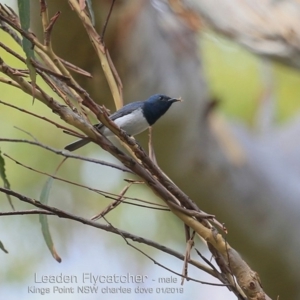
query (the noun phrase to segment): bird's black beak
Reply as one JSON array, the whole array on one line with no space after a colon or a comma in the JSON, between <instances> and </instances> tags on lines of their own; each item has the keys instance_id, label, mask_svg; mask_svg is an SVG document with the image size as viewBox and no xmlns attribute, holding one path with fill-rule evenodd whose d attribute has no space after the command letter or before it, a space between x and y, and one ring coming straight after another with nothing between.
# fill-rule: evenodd
<instances>
[{"instance_id":1,"label":"bird's black beak","mask_svg":"<svg viewBox=\"0 0 300 300\"><path fill-rule=\"evenodd\" d=\"M173 102L171 103L176 102L182 102L183 100L182 101L181 97L177 98L172 98L167 101L169 102Z\"/></svg>"}]
</instances>

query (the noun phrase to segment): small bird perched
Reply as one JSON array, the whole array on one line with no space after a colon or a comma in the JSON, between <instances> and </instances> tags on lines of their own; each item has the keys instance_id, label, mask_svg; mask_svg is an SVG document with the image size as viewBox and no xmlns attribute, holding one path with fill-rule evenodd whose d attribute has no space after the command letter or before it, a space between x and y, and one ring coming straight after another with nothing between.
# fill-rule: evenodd
<instances>
[{"instance_id":1,"label":"small bird perched","mask_svg":"<svg viewBox=\"0 0 300 300\"><path fill-rule=\"evenodd\" d=\"M130 103L124 106L120 109L108 117L119 127L123 130L129 135L133 136L145 131L148 127L153 125L163 114L165 114L170 107L174 102L181 101L181 99L171 98L165 95L155 94L150 97L144 101L139 101ZM70 144L65 147L66 150L73 151L85 145L91 141L89 138L84 138L74 142ZM99 124L94 125L102 134L108 137L115 135L107 128L103 124L99 123Z\"/></svg>"}]
</instances>

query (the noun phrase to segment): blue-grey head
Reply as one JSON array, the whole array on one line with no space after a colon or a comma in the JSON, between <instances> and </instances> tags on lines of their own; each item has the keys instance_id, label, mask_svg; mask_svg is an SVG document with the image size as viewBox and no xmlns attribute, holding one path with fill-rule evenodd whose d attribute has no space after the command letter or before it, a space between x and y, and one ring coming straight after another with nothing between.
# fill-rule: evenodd
<instances>
[{"instance_id":1,"label":"blue-grey head","mask_svg":"<svg viewBox=\"0 0 300 300\"><path fill-rule=\"evenodd\" d=\"M173 98L160 94L155 94L150 97L145 101L144 102L143 109L143 113L146 119L150 126L154 124L162 115L166 113L173 103L176 102L181 101L181 99Z\"/></svg>"}]
</instances>

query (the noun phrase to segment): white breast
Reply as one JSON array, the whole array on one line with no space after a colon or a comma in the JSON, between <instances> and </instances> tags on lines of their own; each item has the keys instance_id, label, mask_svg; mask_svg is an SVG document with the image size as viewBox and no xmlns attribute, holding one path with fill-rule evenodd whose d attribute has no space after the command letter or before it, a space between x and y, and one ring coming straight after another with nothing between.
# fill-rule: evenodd
<instances>
[{"instance_id":1,"label":"white breast","mask_svg":"<svg viewBox=\"0 0 300 300\"><path fill-rule=\"evenodd\" d=\"M128 134L133 136L138 134L142 132L148 128L149 126L148 122L146 120L143 115L142 109L140 108L131 113L131 114L123 116L114 121L116 124ZM108 128L104 127L101 131L106 136L112 136L113 134Z\"/></svg>"}]
</instances>

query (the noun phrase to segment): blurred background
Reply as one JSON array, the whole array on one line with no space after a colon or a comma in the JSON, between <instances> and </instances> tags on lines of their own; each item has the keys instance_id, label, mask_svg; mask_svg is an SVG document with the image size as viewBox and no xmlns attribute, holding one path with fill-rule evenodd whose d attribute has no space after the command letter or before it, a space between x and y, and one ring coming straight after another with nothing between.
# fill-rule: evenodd
<instances>
[{"instance_id":1,"label":"blurred background","mask_svg":"<svg viewBox=\"0 0 300 300\"><path fill-rule=\"evenodd\" d=\"M274 299L300 299L299 275L300 221L300 141L299 95L300 91L300 6L297 1L245 0L132 0L116 1L106 34L105 41L124 86L124 99L126 103L147 98L156 92L185 99L181 103L174 105L154 127L154 146L158 163L168 176L205 211L215 215L229 230L228 241L260 276L265 292ZM61 273L81 277L84 272L96 275L131 274L147 275L149 279L143 286L156 288L158 277L171 277L169 273L126 245L123 238L70 221L49 217L50 230L57 250L63 261L59 265L51 256L42 237L38 216L14 216L0 218L1 240L10 254L0 253L0 299L40 299L40 294L30 293L28 288L34 286L34 275L57 275ZM52 0L48 2L50 17L60 10L61 15L53 30L53 49L59 56L92 73L92 80L74 75L95 101L114 111L114 104L99 62L80 22L66 1ZM183 226L171 213L153 211L128 205L122 205L108 215L108 220L115 226L163 244L184 254L185 242ZM0 111L1 137L31 139L15 126L29 132L42 143L61 149L73 139L54 126L2 105ZM69 159L59 171L58 176L99 189L119 193L125 184L123 179L128 177L115 170L97 165ZM48 204L85 217L91 217L108 205L109 200L89 191L60 182L55 181ZM53 173L62 158L39 148L24 144L0 143L0 149L19 161L43 172ZM47 177L28 170L6 158L6 170L12 189L29 197L38 199ZM225 288L185 282L182 293L143 295L146 299L237 299ZM59 118L37 100L32 106L32 98L0 82L1 95L0 99L60 122ZM140 299L140 294L74 294L43 295L44 299L121 299ZM182 262L143 245L138 246L161 263L180 273L182 269ZM97 31L101 32L111 1L93 1ZM43 41L43 36L38 1L32 1L32 30ZM94 145L89 145L77 153L117 163L112 157ZM130 190L129 195L161 203L146 187L136 186ZM9 65L18 68L25 68L1 48L0 54ZM200 280L215 282L212 278L191 267L188 274ZM0 30L0 38L3 43L23 53L8 35ZM10 210L5 196L1 194L1 211ZM136 139L147 148L147 133L142 133ZM29 209L29 206L14 200L17 209ZM204 246L199 242L197 248L209 258ZM164 284L163 287L179 287L179 284ZM15 9L15 1L4 1ZM137 286L128 284L133 290Z\"/></svg>"}]
</instances>

